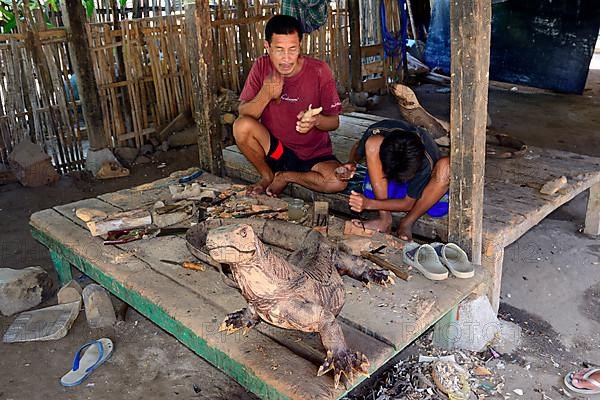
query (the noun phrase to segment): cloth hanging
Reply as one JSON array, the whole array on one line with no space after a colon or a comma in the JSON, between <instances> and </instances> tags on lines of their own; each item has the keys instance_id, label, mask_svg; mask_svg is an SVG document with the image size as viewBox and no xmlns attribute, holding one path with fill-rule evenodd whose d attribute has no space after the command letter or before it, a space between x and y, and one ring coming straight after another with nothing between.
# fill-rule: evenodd
<instances>
[{"instance_id":1,"label":"cloth hanging","mask_svg":"<svg viewBox=\"0 0 600 400\"><path fill-rule=\"evenodd\" d=\"M281 14L296 17L301 23L305 33L309 33L319 28L326 23L328 15L328 0L282 0L281 5Z\"/></svg>"}]
</instances>

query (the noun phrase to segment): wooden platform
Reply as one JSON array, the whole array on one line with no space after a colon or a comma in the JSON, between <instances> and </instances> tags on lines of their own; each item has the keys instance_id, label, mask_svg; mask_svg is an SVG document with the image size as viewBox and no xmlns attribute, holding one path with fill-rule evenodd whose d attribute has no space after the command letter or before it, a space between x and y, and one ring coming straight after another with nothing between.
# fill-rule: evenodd
<instances>
[{"instance_id":1,"label":"wooden platform","mask_svg":"<svg viewBox=\"0 0 600 400\"><path fill-rule=\"evenodd\" d=\"M352 387L334 389L331 375L317 377L316 372L325 355L317 335L283 330L261 323L246 336L239 334L228 336L218 332L218 327L227 313L240 309L245 303L240 294L223 283L215 270L209 267L204 272L192 271L158 261L164 259L178 261L193 260L182 236L159 237L116 246L104 246L101 238L94 238L73 213L83 206L111 212L129 210L153 203L159 199L168 197L168 184L177 178L168 178L156 182L145 190L127 189L41 211L31 215L32 235L49 249L61 282L71 280L71 266L77 268L167 331L188 347L234 379L247 389L264 399L338 399L365 378L357 378ZM349 346L365 353L371 362L371 372L376 370L452 309L469 294L485 287L485 273L480 267L475 277L467 280L450 279L440 282L432 282L417 274L409 282L401 281L389 288L374 287L367 289L357 282L346 278L347 295L346 304L339 317Z\"/></svg>"},{"instance_id":2,"label":"wooden platform","mask_svg":"<svg viewBox=\"0 0 600 400\"><path fill-rule=\"evenodd\" d=\"M483 254L482 263L490 272L492 276L490 298L497 309L499 301L501 274L504 248L515 241L537 224L553 211L579 194L600 182L600 159L561 151L530 147L528 152L523 158L509 159L499 159L487 158L486 163L483 217ZM341 162L347 161L350 148L362 135L366 127L384 118L366 114L352 113L340 116L340 128L331 134L335 154ZM227 175L248 181L257 181L258 174L234 145L223 151ZM433 219L425 215L415 225L414 232L422 236L447 241L448 232L447 217ZM289 189L292 196L312 200L324 200L329 201L331 209L349 214L346 195L338 194L333 195L314 193L304 188L294 185ZM589 205L586 221L588 233L598 234L600 222L600 186L596 186L591 207ZM554 196L543 195L538 191L546 182L564 175L569 183ZM395 217L397 221L403 214L398 213Z\"/></svg>"}]
</instances>

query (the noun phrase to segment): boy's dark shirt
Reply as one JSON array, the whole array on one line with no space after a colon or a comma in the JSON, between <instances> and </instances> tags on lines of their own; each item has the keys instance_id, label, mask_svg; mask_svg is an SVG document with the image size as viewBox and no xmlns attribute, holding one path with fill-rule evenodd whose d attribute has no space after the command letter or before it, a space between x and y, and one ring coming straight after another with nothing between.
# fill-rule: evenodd
<instances>
[{"instance_id":1,"label":"boy's dark shirt","mask_svg":"<svg viewBox=\"0 0 600 400\"><path fill-rule=\"evenodd\" d=\"M431 173L436 162L441 158L441 154L437 145L430 134L425 130L419 127L416 127L402 120L382 120L370 126L365 132L359 142L357 153L359 159L364 159L366 156L365 148L366 140L373 135L378 134L384 137L390 134L408 134L412 135L417 134L420 138L424 146L425 152L425 156L421 166L414 177L408 181L407 195L414 199L419 199L424 189L431 178ZM401 133L397 132L393 133L391 132L398 129L404 131Z\"/></svg>"}]
</instances>

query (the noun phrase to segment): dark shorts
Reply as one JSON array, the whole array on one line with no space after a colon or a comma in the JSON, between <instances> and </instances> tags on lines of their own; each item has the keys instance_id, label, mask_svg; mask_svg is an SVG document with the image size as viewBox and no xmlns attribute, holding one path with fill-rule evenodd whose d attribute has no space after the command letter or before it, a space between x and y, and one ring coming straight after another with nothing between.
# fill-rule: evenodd
<instances>
[{"instance_id":1,"label":"dark shorts","mask_svg":"<svg viewBox=\"0 0 600 400\"><path fill-rule=\"evenodd\" d=\"M309 172L317 163L333 160L340 162L333 154L313 158L306 160L301 159L290 149L284 146L282 142L269 133L270 137L270 148L266 158L267 163L273 172L282 171Z\"/></svg>"}]
</instances>

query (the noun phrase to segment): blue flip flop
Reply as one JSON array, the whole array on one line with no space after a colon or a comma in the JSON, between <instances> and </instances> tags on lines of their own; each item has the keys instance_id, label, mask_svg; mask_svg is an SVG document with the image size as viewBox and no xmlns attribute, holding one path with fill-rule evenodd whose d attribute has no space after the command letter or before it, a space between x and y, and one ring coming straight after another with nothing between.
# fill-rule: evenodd
<instances>
[{"instance_id":1,"label":"blue flip flop","mask_svg":"<svg viewBox=\"0 0 600 400\"><path fill-rule=\"evenodd\" d=\"M69 387L79 385L96 369L102 364L111 356L113 349L113 342L107 338L102 338L90 342L80 347L75 356L72 368L69 372L62 377L60 381L62 386Z\"/></svg>"}]
</instances>

